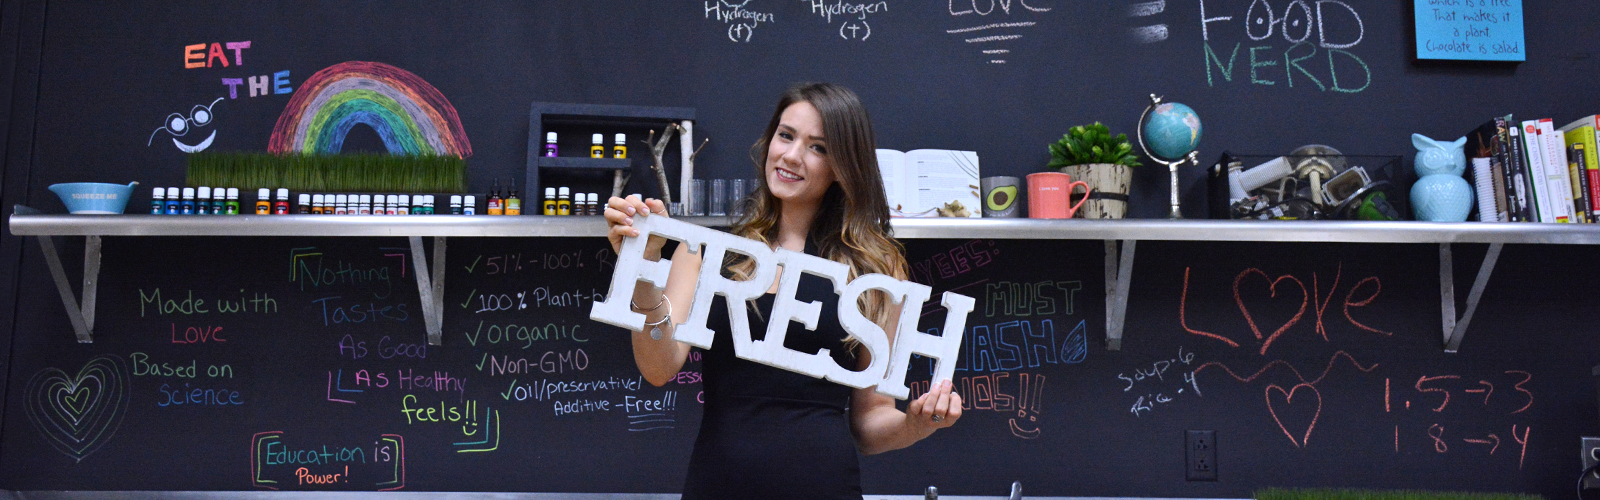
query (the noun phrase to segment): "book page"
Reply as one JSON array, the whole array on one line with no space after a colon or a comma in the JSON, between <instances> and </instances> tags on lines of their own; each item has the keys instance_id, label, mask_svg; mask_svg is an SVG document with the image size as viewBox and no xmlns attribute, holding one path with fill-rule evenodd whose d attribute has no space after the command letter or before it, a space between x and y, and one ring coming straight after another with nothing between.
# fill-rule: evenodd
<instances>
[{"instance_id":1,"label":"book page","mask_svg":"<svg viewBox=\"0 0 1600 500\"><path fill-rule=\"evenodd\" d=\"M887 201L891 216L901 216L906 197L904 190L907 184L906 175L905 158L906 154L897 150L883 149L877 149L876 153L878 165L884 186Z\"/></svg>"},{"instance_id":2,"label":"book page","mask_svg":"<svg viewBox=\"0 0 1600 500\"><path fill-rule=\"evenodd\" d=\"M908 193L908 198L915 198L915 207L908 207L906 216L927 217L938 217L943 216L979 218L981 214L979 178L980 172L977 153L969 151L931 150L917 150L906 153L906 168L915 178L915 193ZM940 208L947 211L943 214L939 213Z\"/></svg>"}]
</instances>

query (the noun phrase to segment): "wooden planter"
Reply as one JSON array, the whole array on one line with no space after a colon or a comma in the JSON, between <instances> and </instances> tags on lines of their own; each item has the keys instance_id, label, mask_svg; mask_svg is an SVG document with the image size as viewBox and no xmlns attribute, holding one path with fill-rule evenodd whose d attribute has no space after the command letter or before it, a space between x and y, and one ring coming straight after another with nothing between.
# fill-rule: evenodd
<instances>
[{"instance_id":1,"label":"wooden planter","mask_svg":"<svg viewBox=\"0 0 1600 500\"><path fill-rule=\"evenodd\" d=\"M1132 174L1132 168L1124 165L1108 164L1086 164L1063 167L1059 171L1069 174L1073 180L1087 183L1091 189L1090 198L1076 214L1076 218L1097 219L1123 219L1127 213Z\"/></svg>"}]
</instances>

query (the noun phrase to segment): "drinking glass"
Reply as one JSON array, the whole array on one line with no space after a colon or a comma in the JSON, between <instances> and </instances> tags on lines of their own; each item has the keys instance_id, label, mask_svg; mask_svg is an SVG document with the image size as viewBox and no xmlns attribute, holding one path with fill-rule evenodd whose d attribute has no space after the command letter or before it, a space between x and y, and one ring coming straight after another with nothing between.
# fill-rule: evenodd
<instances>
[{"instance_id":1,"label":"drinking glass","mask_svg":"<svg viewBox=\"0 0 1600 500\"><path fill-rule=\"evenodd\" d=\"M740 178L738 179L732 179L730 195L730 204L729 209L730 215L737 217L744 215L747 196L745 179Z\"/></svg>"},{"instance_id":2,"label":"drinking glass","mask_svg":"<svg viewBox=\"0 0 1600 500\"><path fill-rule=\"evenodd\" d=\"M706 216L706 202L707 198L706 185L705 181L701 179L693 179L691 185L691 193L686 201L688 204L688 216Z\"/></svg>"},{"instance_id":3,"label":"drinking glass","mask_svg":"<svg viewBox=\"0 0 1600 500\"><path fill-rule=\"evenodd\" d=\"M709 195L710 205L709 203L708 215L715 217L722 217L727 215L728 186L726 179L712 179Z\"/></svg>"}]
</instances>

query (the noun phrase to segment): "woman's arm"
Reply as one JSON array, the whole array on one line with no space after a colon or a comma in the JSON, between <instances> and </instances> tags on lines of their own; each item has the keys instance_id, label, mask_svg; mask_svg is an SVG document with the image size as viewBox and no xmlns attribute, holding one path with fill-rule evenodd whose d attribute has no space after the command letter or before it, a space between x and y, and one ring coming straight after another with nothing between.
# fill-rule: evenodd
<instances>
[{"instance_id":1,"label":"woman's arm","mask_svg":"<svg viewBox=\"0 0 1600 500\"><path fill-rule=\"evenodd\" d=\"M868 455L905 448L931 435L938 429L952 426L961 417L962 399L953 389L950 382L944 381L920 397L908 403L906 412L897 409L893 398L875 392L874 387L853 390L851 406L851 427L857 446L861 453ZM870 355L864 349L857 368L865 369L871 365ZM886 324L893 326L898 324L898 309L890 306L891 314ZM890 346L894 345L895 332L886 329Z\"/></svg>"},{"instance_id":2,"label":"woman's arm","mask_svg":"<svg viewBox=\"0 0 1600 500\"><path fill-rule=\"evenodd\" d=\"M645 282L636 287L632 298L634 310L645 314L647 326L632 333L631 338L636 364L647 382L659 387L672 380L686 362L690 346L673 340L674 323L688 316L701 263L700 256L688 252L686 246L680 245L674 253L665 290L659 290ZM621 198L612 197L608 204L606 216L610 228L608 235L615 250L620 250L622 238L638 236L638 230L632 227L633 217L667 217L665 210L659 200L641 200L637 197ZM652 236L644 256L648 260L659 260L665 240L657 236ZM661 333L661 339L652 338L651 331L658 327ZM661 323L653 327L649 323Z\"/></svg>"}]
</instances>

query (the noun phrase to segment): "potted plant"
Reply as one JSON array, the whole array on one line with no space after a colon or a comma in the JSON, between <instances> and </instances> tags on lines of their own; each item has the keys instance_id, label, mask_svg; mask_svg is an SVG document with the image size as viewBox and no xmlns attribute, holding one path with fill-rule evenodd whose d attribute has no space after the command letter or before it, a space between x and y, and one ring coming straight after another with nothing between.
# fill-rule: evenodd
<instances>
[{"instance_id":1,"label":"potted plant","mask_svg":"<svg viewBox=\"0 0 1600 500\"><path fill-rule=\"evenodd\" d=\"M1109 129L1099 122L1072 127L1059 141L1048 145L1052 156L1047 168L1069 174L1073 180L1086 182L1091 190L1090 198L1079 212L1077 217L1095 219L1119 219L1124 217L1127 211L1133 167L1141 165L1125 134L1111 135Z\"/></svg>"}]
</instances>

